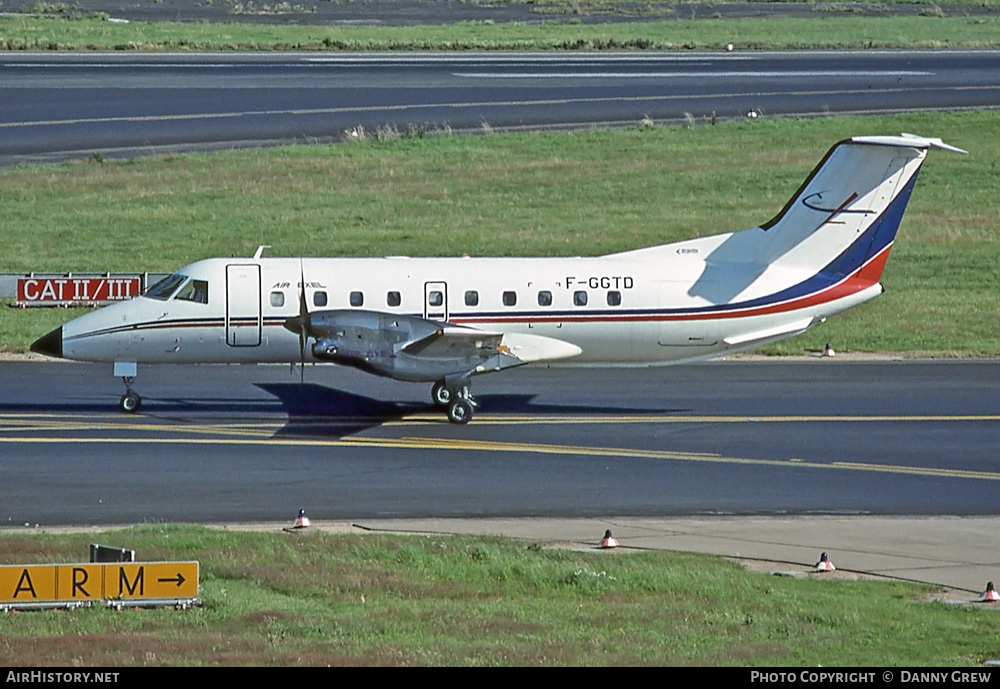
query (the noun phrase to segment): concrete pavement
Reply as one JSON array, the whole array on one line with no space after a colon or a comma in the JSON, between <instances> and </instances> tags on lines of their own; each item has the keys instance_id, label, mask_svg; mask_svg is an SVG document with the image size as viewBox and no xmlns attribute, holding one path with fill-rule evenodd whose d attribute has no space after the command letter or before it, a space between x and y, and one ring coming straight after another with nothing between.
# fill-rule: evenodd
<instances>
[{"instance_id":1,"label":"concrete pavement","mask_svg":"<svg viewBox=\"0 0 1000 689\"><path fill-rule=\"evenodd\" d=\"M831 516L705 516L669 518L631 517L587 518L493 518L372 519L356 522L312 520L309 530L335 533L380 532L408 534L473 535L503 536L554 548L597 549L606 530L611 530L620 544L615 553L637 550L666 550L712 554L740 561L750 570L835 579L883 578L935 585L944 589L935 599L962 603L979 601L988 581L1000 582L1000 553L997 549L1000 516L974 517L936 516L927 517ZM292 520L287 522L210 524L209 528L262 531L290 530ZM833 573L816 573L814 567L824 551L837 568ZM115 527L66 527L44 527L45 532L64 532L111 529Z\"/></svg>"},{"instance_id":2,"label":"concrete pavement","mask_svg":"<svg viewBox=\"0 0 1000 689\"><path fill-rule=\"evenodd\" d=\"M432 519L368 520L354 524L313 522L313 528L334 531L366 530L426 534L501 535L556 547L597 548L606 530L611 530L623 549L671 550L714 554L743 561L750 569L810 575L822 552L826 552L837 568L836 577L857 578L871 576L934 584L947 588L945 600L976 602L988 581L1000 581L1000 554L997 549L1000 517L883 517L823 516L757 517L711 516L676 518L617 517L604 519Z\"/></svg>"}]
</instances>

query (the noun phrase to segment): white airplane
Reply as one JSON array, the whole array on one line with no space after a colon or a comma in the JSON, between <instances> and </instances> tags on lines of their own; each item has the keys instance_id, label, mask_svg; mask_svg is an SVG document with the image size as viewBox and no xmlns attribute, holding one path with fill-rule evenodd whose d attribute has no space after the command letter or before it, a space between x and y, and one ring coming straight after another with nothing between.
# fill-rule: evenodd
<instances>
[{"instance_id":1,"label":"white airplane","mask_svg":"<svg viewBox=\"0 0 1000 689\"><path fill-rule=\"evenodd\" d=\"M127 387L119 405L124 412L138 411L142 400L131 387L139 363L217 363L334 362L400 380L433 382L432 397L454 423L468 423L477 405L469 390L472 376L524 364L567 360L583 365L664 365L730 354L799 334L832 316L881 294L880 275L928 148L964 152L937 139L906 135L857 137L836 144L777 216L761 227L604 256L565 258L262 258L262 247L252 259L216 258L194 262L150 288L144 295L79 317L41 337L30 347L34 352L74 360L112 363Z\"/></svg>"}]
</instances>

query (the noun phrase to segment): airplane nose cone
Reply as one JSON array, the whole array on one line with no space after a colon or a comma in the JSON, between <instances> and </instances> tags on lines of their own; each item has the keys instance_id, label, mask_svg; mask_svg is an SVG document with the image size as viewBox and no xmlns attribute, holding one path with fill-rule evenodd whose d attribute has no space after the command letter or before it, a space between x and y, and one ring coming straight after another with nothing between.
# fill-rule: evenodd
<instances>
[{"instance_id":1,"label":"airplane nose cone","mask_svg":"<svg viewBox=\"0 0 1000 689\"><path fill-rule=\"evenodd\" d=\"M63 342L62 327L58 327L37 340L30 346L30 350L33 352L56 358L63 358Z\"/></svg>"}]
</instances>

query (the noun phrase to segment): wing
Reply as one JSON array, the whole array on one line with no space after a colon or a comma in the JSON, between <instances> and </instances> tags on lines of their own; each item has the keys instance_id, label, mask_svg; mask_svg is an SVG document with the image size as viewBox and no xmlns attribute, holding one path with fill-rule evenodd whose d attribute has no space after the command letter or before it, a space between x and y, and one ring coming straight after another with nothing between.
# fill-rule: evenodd
<instances>
[{"instance_id":1,"label":"wing","mask_svg":"<svg viewBox=\"0 0 1000 689\"><path fill-rule=\"evenodd\" d=\"M447 358L480 355L490 356L502 352L505 347L501 344L504 334L496 332L487 332L471 328L449 326L443 327L439 326L436 331L407 343L401 347L402 351L412 356L427 358Z\"/></svg>"},{"instance_id":2,"label":"wing","mask_svg":"<svg viewBox=\"0 0 1000 689\"><path fill-rule=\"evenodd\" d=\"M478 356L485 357L501 355L517 360L517 364L564 359L579 355L582 351L578 346L553 338L528 334L489 332L467 327L448 326L404 346L403 350L410 355L429 358Z\"/></svg>"},{"instance_id":3,"label":"wing","mask_svg":"<svg viewBox=\"0 0 1000 689\"><path fill-rule=\"evenodd\" d=\"M526 334L485 331L474 328L445 324L417 317L362 310L330 310L310 313L308 319L298 317L287 320L286 327L314 339L311 352L316 359L343 364L395 379L414 381L434 381L495 371L532 362L557 360L576 356L583 351L577 346L558 339Z\"/></svg>"}]
</instances>

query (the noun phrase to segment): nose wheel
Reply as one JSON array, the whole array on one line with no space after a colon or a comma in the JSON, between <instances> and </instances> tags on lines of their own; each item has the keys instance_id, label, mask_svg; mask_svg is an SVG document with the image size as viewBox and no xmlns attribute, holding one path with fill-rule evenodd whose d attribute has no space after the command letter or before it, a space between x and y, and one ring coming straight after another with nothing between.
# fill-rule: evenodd
<instances>
[{"instance_id":1,"label":"nose wheel","mask_svg":"<svg viewBox=\"0 0 1000 689\"><path fill-rule=\"evenodd\" d=\"M140 396L133 392L128 392L120 398L120 410L126 413L133 413L139 410L142 401Z\"/></svg>"},{"instance_id":2,"label":"nose wheel","mask_svg":"<svg viewBox=\"0 0 1000 689\"><path fill-rule=\"evenodd\" d=\"M125 413L135 413L140 409L142 402L141 397L133 390L131 386L133 379L132 377L122 377L126 388L126 392L121 398L119 404L121 411Z\"/></svg>"}]
</instances>

